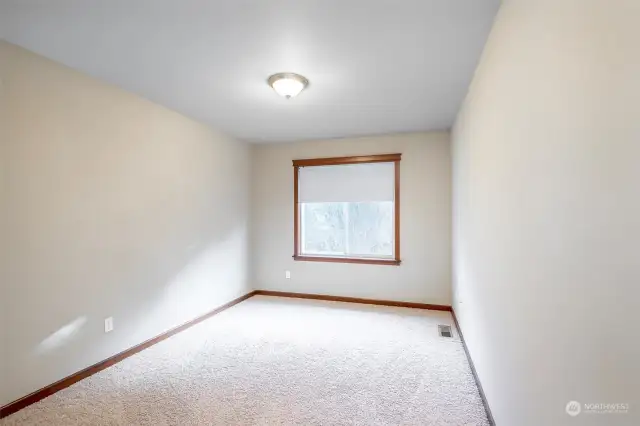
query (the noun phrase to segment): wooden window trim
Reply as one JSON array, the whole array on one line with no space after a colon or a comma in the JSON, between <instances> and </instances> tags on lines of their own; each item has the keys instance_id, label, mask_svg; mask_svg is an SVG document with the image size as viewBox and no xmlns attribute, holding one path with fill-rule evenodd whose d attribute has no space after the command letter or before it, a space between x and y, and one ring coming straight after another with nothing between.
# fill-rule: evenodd
<instances>
[{"instance_id":1,"label":"wooden window trim","mask_svg":"<svg viewBox=\"0 0 640 426\"><path fill-rule=\"evenodd\" d=\"M359 156L339 157L321 158L307 159L293 160L293 166L296 167L319 166L352 164L384 162L399 162L401 159L401 154L384 154L380 155Z\"/></svg>"},{"instance_id":2,"label":"wooden window trim","mask_svg":"<svg viewBox=\"0 0 640 426\"><path fill-rule=\"evenodd\" d=\"M338 157L293 160L294 182L294 202L293 206L294 220L294 250L293 259L297 261L329 262L338 263L370 264L399 266L401 264L400 251L400 166L401 154L389 154L362 156ZM299 171L300 167L373 163L379 162L394 162L394 212L395 216L394 221L394 258L390 259L376 258L322 257L324 256L305 256L300 254L300 214L299 191Z\"/></svg>"}]
</instances>

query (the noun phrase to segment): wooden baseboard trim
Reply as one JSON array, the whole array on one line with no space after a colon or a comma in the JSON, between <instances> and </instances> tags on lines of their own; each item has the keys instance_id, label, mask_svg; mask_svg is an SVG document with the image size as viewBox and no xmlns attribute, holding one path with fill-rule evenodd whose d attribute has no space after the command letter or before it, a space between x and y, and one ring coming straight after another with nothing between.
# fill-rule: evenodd
<instances>
[{"instance_id":1,"label":"wooden baseboard trim","mask_svg":"<svg viewBox=\"0 0 640 426\"><path fill-rule=\"evenodd\" d=\"M459 333L468 359L489 419L492 425L495 425L485 397L456 318L451 306L419 303L371 299L303 293L284 292L265 290L255 290L229 302L207 313L157 336L119 353L36 391L4 406L0 407L0 419L8 416L53 394L70 386L107 368L158 343L199 323L255 295L343 302L375 305L421 309L452 312L455 323Z\"/></svg>"},{"instance_id":2,"label":"wooden baseboard trim","mask_svg":"<svg viewBox=\"0 0 640 426\"><path fill-rule=\"evenodd\" d=\"M279 297L332 301L354 303L376 305L421 309L444 311L452 311L451 306L419 303L371 299L350 297L324 295L303 293L285 292L266 290L256 290L254 295L259 295Z\"/></svg>"},{"instance_id":3,"label":"wooden baseboard trim","mask_svg":"<svg viewBox=\"0 0 640 426\"><path fill-rule=\"evenodd\" d=\"M473 362L471 357L458 321L454 310L452 309L451 311L454 321L457 330L465 352L467 359L481 398L488 419L491 426L495 426L495 421L493 417L486 397Z\"/></svg>"},{"instance_id":4,"label":"wooden baseboard trim","mask_svg":"<svg viewBox=\"0 0 640 426\"><path fill-rule=\"evenodd\" d=\"M137 345L121 352L45 387L0 408L0 419L8 416L57 392L70 386L111 366L164 340L193 326L253 296L256 292L252 291L221 306L207 313Z\"/></svg>"}]
</instances>

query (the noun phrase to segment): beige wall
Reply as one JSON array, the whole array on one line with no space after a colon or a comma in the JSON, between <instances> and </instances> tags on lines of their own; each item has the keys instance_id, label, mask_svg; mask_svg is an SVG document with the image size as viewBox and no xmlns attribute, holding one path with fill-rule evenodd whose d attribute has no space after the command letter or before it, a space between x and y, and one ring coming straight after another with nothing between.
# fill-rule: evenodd
<instances>
[{"instance_id":1,"label":"beige wall","mask_svg":"<svg viewBox=\"0 0 640 426\"><path fill-rule=\"evenodd\" d=\"M6 239L6 211L5 198L7 162L6 148L7 122L6 118L7 112L7 104L4 100L4 84L3 73L0 72L0 406L8 400L8 391L7 386L2 385L7 382L6 341L6 332L8 328L8 323L6 317L7 303L8 305L7 296L8 296L7 287L4 283L4 271L8 269L7 256L9 247L4 242ZM4 56L0 54L0 71L3 69L3 64Z\"/></svg>"},{"instance_id":2,"label":"beige wall","mask_svg":"<svg viewBox=\"0 0 640 426\"><path fill-rule=\"evenodd\" d=\"M255 288L263 289L420 302L451 305L450 269L450 235L451 221L450 198L450 142L448 132L383 136L366 138L253 146L252 151L252 220L253 278ZM402 152L401 171L401 249L402 265L398 267L369 265L293 261L293 172L291 159L376 154ZM285 270L291 271L291 279L285 279Z\"/></svg>"},{"instance_id":3,"label":"beige wall","mask_svg":"<svg viewBox=\"0 0 640 426\"><path fill-rule=\"evenodd\" d=\"M4 357L9 374L2 381L0 404L6 403L208 311L250 291L248 254L249 150L245 144L230 139L176 113L9 44L0 41L0 73L2 85L4 173L7 183L0 202L6 217L2 249L8 249L7 268L3 267L1 291L7 303L3 308L0 329L7 339ZM110 334L103 334L103 319L113 315L116 329Z\"/></svg>"},{"instance_id":4,"label":"beige wall","mask_svg":"<svg viewBox=\"0 0 640 426\"><path fill-rule=\"evenodd\" d=\"M454 306L497 424L525 426L554 425L640 425L640 344L638 340L640 287L640 107L640 3L636 0L541 0L537 1L504 1L453 133L454 183ZM565 413L566 403L573 400L583 403L630 403L630 414L602 415L583 413L573 419Z\"/></svg>"}]
</instances>

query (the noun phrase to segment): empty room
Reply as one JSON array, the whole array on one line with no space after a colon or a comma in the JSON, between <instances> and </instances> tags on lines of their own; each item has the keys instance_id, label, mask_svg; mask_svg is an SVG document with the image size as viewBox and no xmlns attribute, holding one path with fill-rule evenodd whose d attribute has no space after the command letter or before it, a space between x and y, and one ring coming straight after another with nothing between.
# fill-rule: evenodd
<instances>
[{"instance_id":1,"label":"empty room","mask_svg":"<svg viewBox=\"0 0 640 426\"><path fill-rule=\"evenodd\" d=\"M360 425L365 426L640 426L640 0L0 0L0 426Z\"/></svg>"}]
</instances>

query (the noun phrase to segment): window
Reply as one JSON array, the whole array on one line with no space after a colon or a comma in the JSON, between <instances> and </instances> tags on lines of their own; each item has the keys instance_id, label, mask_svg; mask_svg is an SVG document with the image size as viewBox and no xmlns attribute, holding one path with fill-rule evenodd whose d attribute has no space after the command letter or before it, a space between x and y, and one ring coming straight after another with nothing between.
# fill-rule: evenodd
<instances>
[{"instance_id":1,"label":"window","mask_svg":"<svg viewBox=\"0 0 640 426\"><path fill-rule=\"evenodd\" d=\"M300 160L294 160L294 260L400 265L399 222L399 168L400 154Z\"/></svg>"}]
</instances>

